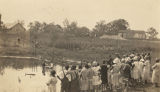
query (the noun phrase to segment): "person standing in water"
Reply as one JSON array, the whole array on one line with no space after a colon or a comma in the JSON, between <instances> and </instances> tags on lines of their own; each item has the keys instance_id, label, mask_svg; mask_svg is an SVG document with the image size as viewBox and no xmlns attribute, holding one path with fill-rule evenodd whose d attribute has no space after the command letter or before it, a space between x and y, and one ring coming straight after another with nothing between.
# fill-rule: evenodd
<instances>
[{"instance_id":1,"label":"person standing in water","mask_svg":"<svg viewBox=\"0 0 160 92\"><path fill-rule=\"evenodd\" d=\"M56 87L57 79L55 75L56 75L56 72L53 70L50 72L51 78L47 83L48 88L49 92L56 92Z\"/></svg>"}]
</instances>

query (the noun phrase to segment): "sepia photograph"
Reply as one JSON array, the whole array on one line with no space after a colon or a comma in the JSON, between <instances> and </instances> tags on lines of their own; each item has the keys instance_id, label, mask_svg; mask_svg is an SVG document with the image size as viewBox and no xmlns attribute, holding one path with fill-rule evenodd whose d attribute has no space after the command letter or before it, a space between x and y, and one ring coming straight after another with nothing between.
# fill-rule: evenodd
<instances>
[{"instance_id":1,"label":"sepia photograph","mask_svg":"<svg viewBox=\"0 0 160 92\"><path fill-rule=\"evenodd\" d=\"M160 92L160 0L0 0L0 92Z\"/></svg>"}]
</instances>

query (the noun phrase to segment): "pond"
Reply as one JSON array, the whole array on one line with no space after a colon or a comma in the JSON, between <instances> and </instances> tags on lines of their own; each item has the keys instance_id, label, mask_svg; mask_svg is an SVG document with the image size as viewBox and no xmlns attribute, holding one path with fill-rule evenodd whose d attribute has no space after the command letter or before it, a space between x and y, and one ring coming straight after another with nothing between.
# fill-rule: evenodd
<instances>
[{"instance_id":1,"label":"pond","mask_svg":"<svg viewBox=\"0 0 160 92\"><path fill-rule=\"evenodd\" d=\"M48 88L46 84L47 82L50 78L50 74L49 70L45 71L45 75L44 76L44 71L42 74L42 69L41 64L37 61L32 60L12 59L1 59L0 64L0 92L47 92ZM61 71L62 67L59 65L54 65L54 68L56 71L57 72ZM61 91L60 90L60 81L58 81L58 83L56 85L57 92Z\"/></svg>"}]
</instances>

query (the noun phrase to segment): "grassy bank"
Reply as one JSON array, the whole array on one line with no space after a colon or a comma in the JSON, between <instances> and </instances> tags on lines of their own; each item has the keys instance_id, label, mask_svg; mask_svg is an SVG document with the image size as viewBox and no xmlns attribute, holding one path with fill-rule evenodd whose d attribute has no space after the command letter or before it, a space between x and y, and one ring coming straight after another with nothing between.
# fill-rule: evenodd
<instances>
[{"instance_id":1,"label":"grassy bank","mask_svg":"<svg viewBox=\"0 0 160 92\"><path fill-rule=\"evenodd\" d=\"M37 56L41 55L42 57L51 59L54 62L62 62L62 59L67 58L65 59L82 60L91 61L96 60L100 62L104 61L102 60L107 60L109 55L112 55L114 58L114 53L120 53L121 56L125 54L128 54L132 52L136 52L140 53L145 52L150 52L154 61L155 59L160 57L160 42L156 41L152 41L136 40L125 40L105 39L96 38L84 37L79 37L63 35L62 34L57 36L58 37L51 37L51 35L47 34L42 34L38 36L36 40L39 42L39 45L35 48L32 42L27 45L31 47L10 47L12 46L1 47L0 51L0 55L3 56L3 55L16 56Z\"/></svg>"},{"instance_id":2,"label":"grassy bank","mask_svg":"<svg viewBox=\"0 0 160 92\"><path fill-rule=\"evenodd\" d=\"M42 55L46 57L49 57L54 60L53 61L57 59L58 58L68 58L76 60L84 60L91 61L96 60L100 62L105 59L105 60L109 58L107 57L112 54L114 58L114 53L120 53L121 56L132 52L136 52L140 53L145 52L150 52L154 61L156 58L160 57L160 50L159 45L160 47L160 42L149 41L137 40L120 40L108 39L90 38L81 38L73 37L71 38L63 39L65 38L58 39L52 42L53 41L42 41L46 39L41 40L41 47L36 49L37 53L37 54Z\"/></svg>"}]
</instances>

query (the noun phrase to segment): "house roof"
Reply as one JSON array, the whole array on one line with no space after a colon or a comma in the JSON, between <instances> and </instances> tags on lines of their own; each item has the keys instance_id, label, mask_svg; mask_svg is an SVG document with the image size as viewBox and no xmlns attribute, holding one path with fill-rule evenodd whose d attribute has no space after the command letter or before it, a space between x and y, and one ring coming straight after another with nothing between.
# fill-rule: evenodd
<instances>
[{"instance_id":1,"label":"house roof","mask_svg":"<svg viewBox=\"0 0 160 92\"><path fill-rule=\"evenodd\" d=\"M16 25L17 24L19 23L15 22L13 23L9 23L5 24L5 26L8 30L9 29Z\"/></svg>"},{"instance_id":2,"label":"house roof","mask_svg":"<svg viewBox=\"0 0 160 92\"><path fill-rule=\"evenodd\" d=\"M144 34L146 32L142 30L119 30L118 33L137 33Z\"/></svg>"},{"instance_id":3,"label":"house roof","mask_svg":"<svg viewBox=\"0 0 160 92\"><path fill-rule=\"evenodd\" d=\"M21 26L21 29L22 27L25 31L26 30L23 26L23 25L17 22L18 23L14 22L16 23L12 23L8 24L10 23L6 24L5 23L5 27L9 30L16 27L17 26Z\"/></svg>"}]
</instances>

